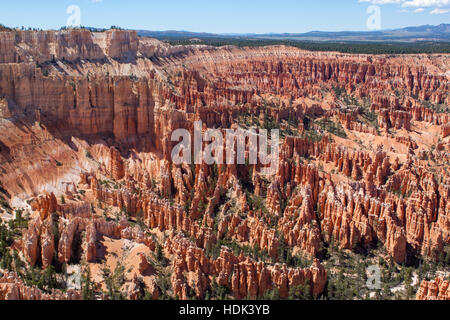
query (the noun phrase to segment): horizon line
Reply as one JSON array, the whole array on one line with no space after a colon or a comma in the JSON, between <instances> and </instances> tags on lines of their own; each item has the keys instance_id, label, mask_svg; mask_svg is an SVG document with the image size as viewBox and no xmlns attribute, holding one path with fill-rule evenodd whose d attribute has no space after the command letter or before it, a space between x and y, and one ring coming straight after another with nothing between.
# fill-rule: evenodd
<instances>
[{"instance_id":1,"label":"horizon line","mask_svg":"<svg viewBox=\"0 0 450 320\"><path fill-rule=\"evenodd\" d=\"M35 27L16 26L14 27L8 26L0 23L0 26L11 29L20 30L32 30L55 31L63 29L87 29L110 30L115 28L118 29L132 31L159 32L178 32L198 34L205 34L229 36L233 35L238 36L257 35L299 35L317 32L328 33L348 33L352 32L357 33L371 33L392 31L401 30L409 28L428 27L450 26L450 24L446 23L437 24L413 25L397 28L393 28L374 30L344 30L324 31L319 29L302 32L267 32L263 33L247 32L242 33L230 32L218 32L196 31L171 29L153 30L141 28L127 28L116 25L112 25L108 27L98 27L79 25L81 26L62 26L57 29L50 28L46 29Z\"/></svg>"}]
</instances>

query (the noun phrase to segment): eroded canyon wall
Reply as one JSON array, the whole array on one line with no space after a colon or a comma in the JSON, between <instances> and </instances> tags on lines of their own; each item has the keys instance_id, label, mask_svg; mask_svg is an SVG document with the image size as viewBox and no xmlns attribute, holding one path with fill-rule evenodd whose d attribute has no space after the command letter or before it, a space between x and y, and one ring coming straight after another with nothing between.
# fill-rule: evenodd
<instances>
[{"instance_id":1,"label":"eroded canyon wall","mask_svg":"<svg viewBox=\"0 0 450 320\"><path fill-rule=\"evenodd\" d=\"M204 297L216 279L236 299L261 297L276 288L281 298L287 298L292 288L309 284L312 295L319 296L323 292L329 275L318 259L323 259L324 247L333 246L350 251L360 247L369 251L380 245L399 266L419 257L436 261L450 243L449 113L449 55L376 56L310 52L283 46L250 48L193 46L173 46L151 39L137 37L136 32L116 30L94 33L84 30L0 32L0 144L2 197L31 211L32 217L18 247L28 264L45 267L80 259L95 265L102 257L102 249L96 245L106 238L115 241L130 240L155 252L158 242L163 248L162 255L171 259L173 296L188 299L192 288L197 297ZM261 166L239 166L175 165L169 160L174 143L169 140L174 129L184 128L192 131L195 120L201 120L205 128L234 128L247 124L281 129L284 134L277 173L267 178L260 174ZM139 272L154 297L162 293L154 281L155 266L139 255ZM306 268L284 265L280 262L287 250L312 261ZM10 284L15 275L7 275L2 281L8 296L28 296L22 284L12 290ZM145 227L134 228L122 219L114 219L113 212L141 222ZM423 284L420 296L426 297L432 285ZM51 219L57 219L60 232L58 240ZM247 246L260 249L252 256L243 249ZM36 291L37 297L63 297L60 292L45 296ZM228 249L232 246L243 254L235 254ZM131 281L138 288L137 278Z\"/></svg>"}]
</instances>

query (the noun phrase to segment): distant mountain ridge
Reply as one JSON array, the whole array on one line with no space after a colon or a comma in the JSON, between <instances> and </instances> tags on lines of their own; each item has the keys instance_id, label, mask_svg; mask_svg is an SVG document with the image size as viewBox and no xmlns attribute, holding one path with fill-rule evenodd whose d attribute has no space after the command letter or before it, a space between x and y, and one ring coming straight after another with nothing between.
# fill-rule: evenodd
<instances>
[{"instance_id":1,"label":"distant mountain ridge","mask_svg":"<svg viewBox=\"0 0 450 320\"><path fill-rule=\"evenodd\" d=\"M304 33L281 33L259 34L225 34L201 33L186 31L177 31L173 30L165 31L157 31L137 30L139 36L163 39L178 38L178 39L199 38L224 38L247 39L295 40L322 41L373 41L377 42L386 41L403 41L407 42L424 41L441 41L450 42L450 24L442 24L435 26L429 25L415 26L398 29L374 31L343 31L337 32L315 31Z\"/></svg>"}]
</instances>

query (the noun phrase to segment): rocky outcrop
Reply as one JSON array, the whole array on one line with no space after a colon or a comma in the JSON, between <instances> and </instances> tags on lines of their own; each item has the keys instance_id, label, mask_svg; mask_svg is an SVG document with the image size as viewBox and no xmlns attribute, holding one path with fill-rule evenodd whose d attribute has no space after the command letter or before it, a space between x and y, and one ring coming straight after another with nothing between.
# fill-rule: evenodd
<instances>
[{"instance_id":1,"label":"rocky outcrop","mask_svg":"<svg viewBox=\"0 0 450 320\"><path fill-rule=\"evenodd\" d=\"M48 219L43 221L38 217L32 220L29 224L27 231L24 233L22 242L23 244L22 249L26 260L31 266L35 266L40 260L44 269L51 265L54 257L55 249L52 219Z\"/></svg>"},{"instance_id":2,"label":"rocky outcrop","mask_svg":"<svg viewBox=\"0 0 450 320\"><path fill-rule=\"evenodd\" d=\"M33 266L37 263L39 256L40 251L39 248L39 239L41 231L41 223L40 219L35 219L30 223L27 231L23 237L23 249L24 255L27 261Z\"/></svg>"},{"instance_id":3,"label":"rocky outcrop","mask_svg":"<svg viewBox=\"0 0 450 320\"><path fill-rule=\"evenodd\" d=\"M446 137L450 136L450 123L446 123L448 124L443 125L441 131L442 129L442 135L441 133L442 138L446 138Z\"/></svg>"},{"instance_id":4,"label":"rocky outcrop","mask_svg":"<svg viewBox=\"0 0 450 320\"><path fill-rule=\"evenodd\" d=\"M139 44L139 40L135 31L115 30L109 30L105 32L106 50L106 55L114 59L121 59L130 60L135 59L138 50Z\"/></svg>"},{"instance_id":5,"label":"rocky outcrop","mask_svg":"<svg viewBox=\"0 0 450 320\"><path fill-rule=\"evenodd\" d=\"M153 275L155 272L154 268L148 261L146 257L142 254L140 256L139 271L141 275Z\"/></svg>"},{"instance_id":6,"label":"rocky outcrop","mask_svg":"<svg viewBox=\"0 0 450 320\"><path fill-rule=\"evenodd\" d=\"M175 291L181 299L186 299L188 284L184 273L196 273L198 278L204 279L204 281L196 282L196 291L201 295L205 288L207 281L203 274L216 275L218 284L228 287L236 299L241 299L247 297L253 298L262 297L268 290L277 289L281 298L288 298L289 288L306 284L308 282L311 286L311 293L316 296L322 292L327 280L327 272L317 259L309 269L293 269L278 265L268 266L261 262L257 262L243 255L237 257L227 248L223 247L219 256L216 260L212 260L206 256L203 250L194 246L188 241L180 237L176 237L168 243L168 251L176 256L173 267L175 271L172 277L172 284Z\"/></svg>"},{"instance_id":7,"label":"rocky outcrop","mask_svg":"<svg viewBox=\"0 0 450 320\"><path fill-rule=\"evenodd\" d=\"M105 55L99 45L95 42L95 38L91 32L87 30L71 30L55 32L53 31L46 31L16 30L18 31L0 32L0 42L2 45L0 48L0 63L16 63L27 62L31 59L39 63L43 63L53 61L57 59L70 61L81 60L97 60L104 59Z\"/></svg>"},{"instance_id":8,"label":"rocky outcrop","mask_svg":"<svg viewBox=\"0 0 450 320\"><path fill-rule=\"evenodd\" d=\"M29 211L31 218L21 240L15 240L11 248L21 252L29 265L47 267L55 263L83 264L94 266L111 255L101 247L106 238L110 246L137 247L143 243L162 260L169 261L174 298L205 297L215 284L228 288L231 296L238 299L263 297L273 289L286 299L291 289L309 284L314 297L322 294L327 280L327 273L319 260L325 246L334 245L347 250L383 245L395 263L404 264L412 255L434 260L439 258L450 240L448 151L449 117L443 105L449 101L446 55L373 56L305 51L285 46L252 48L193 46L171 46L153 39L138 37L134 31L114 30L94 33L84 30L55 31L2 31L0 36L0 192L2 203L17 205ZM281 128L279 168L273 175L262 175L263 165L176 165L171 161L172 131L181 128L193 133L196 120L202 120L204 132L209 128L232 129L239 127ZM151 257L141 254L130 257L134 273L126 279L124 295L132 299L142 298L144 282L150 298L168 294L155 281L162 269ZM70 298L69 293L46 294L7 280L0 287L0 297ZM302 269L282 264L286 252L291 256L313 260L311 267ZM420 297L439 297L443 281L422 284Z\"/></svg>"},{"instance_id":9,"label":"rocky outcrop","mask_svg":"<svg viewBox=\"0 0 450 320\"><path fill-rule=\"evenodd\" d=\"M110 169L111 175L114 180L121 180L125 175L124 164L120 154L118 150L114 148L111 148L110 159L111 163L110 164Z\"/></svg>"},{"instance_id":10,"label":"rocky outcrop","mask_svg":"<svg viewBox=\"0 0 450 320\"><path fill-rule=\"evenodd\" d=\"M89 262L95 262L97 258L96 251L98 236L104 236L115 239L121 239L121 231L127 226L112 222L108 222L103 219L94 219L96 220L77 218L73 219L69 220L67 224L63 225L59 242L58 255L60 263L67 263L77 256L80 252L85 254L85 259ZM81 236L82 233L85 233L85 237L84 250Z\"/></svg>"},{"instance_id":11,"label":"rocky outcrop","mask_svg":"<svg viewBox=\"0 0 450 320\"><path fill-rule=\"evenodd\" d=\"M423 281L420 286L419 290L416 297L416 300L450 300L449 281L445 281L441 278L437 278L433 281Z\"/></svg>"},{"instance_id":12,"label":"rocky outcrop","mask_svg":"<svg viewBox=\"0 0 450 320\"><path fill-rule=\"evenodd\" d=\"M335 241L341 248L350 249L360 243L367 246L377 239L384 243L387 249L397 263L401 263L405 262L406 256L406 236L405 231L395 215L391 207L382 205L375 199L371 199L361 194L357 194L343 190L337 190L336 194L330 185L319 197L319 202L322 218L321 222L322 228L326 235L326 240L331 242Z\"/></svg>"},{"instance_id":13,"label":"rocky outcrop","mask_svg":"<svg viewBox=\"0 0 450 320\"><path fill-rule=\"evenodd\" d=\"M411 127L411 119L412 117L410 113L404 111L394 110L383 109L379 111L379 118L378 123L381 128L387 129L393 128L397 130L402 129L406 129L404 130L410 131Z\"/></svg>"},{"instance_id":14,"label":"rocky outcrop","mask_svg":"<svg viewBox=\"0 0 450 320\"><path fill-rule=\"evenodd\" d=\"M41 220L45 220L46 219L53 213L55 213L61 209L58 205L57 200L54 194L52 193L48 195L41 196L34 200L32 204L32 209L39 212Z\"/></svg>"},{"instance_id":15,"label":"rocky outcrop","mask_svg":"<svg viewBox=\"0 0 450 320\"><path fill-rule=\"evenodd\" d=\"M39 289L35 287L30 287L25 285L23 281L14 273L6 273L0 280L0 300L31 300L35 301L40 300L81 300L81 296L80 293L74 290L67 290L67 292L63 292L58 290L54 290L50 293L45 293Z\"/></svg>"}]
</instances>

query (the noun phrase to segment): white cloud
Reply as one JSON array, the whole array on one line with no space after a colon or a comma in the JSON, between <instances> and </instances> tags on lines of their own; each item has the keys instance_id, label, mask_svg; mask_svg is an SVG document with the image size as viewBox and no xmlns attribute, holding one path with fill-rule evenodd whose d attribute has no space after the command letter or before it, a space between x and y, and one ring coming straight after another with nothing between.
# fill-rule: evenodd
<instances>
[{"instance_id":1,"label":"white cloud","mask_svg":"<svg viewBox=\"0 0 450 320\"><path fill-rule=\"evenodd\" d=\"M373 4L381 5L388 4L392 4L401 3L405 1L406 0L359 0L359 2L369 2Z\"/></svg>"},{"instance_id":2,"label":"white cloud","mask_svg":"<svg viewBox=\"0 0 450 320\"><path fill-rule=\"evenodd\" d=\"M449 7L450 5L450 0L413 0L411 1L404 1L402 5L404 7Z\"/></svg>"},{"instance_id":3,"label":"white cloud","mask_svg":"<svg viewBox=\"0 0 450 320\"><path fill-rule=\"evenodd\" d=\"M426 9L423 8L433 8L433 10L429 13L434 14L444 14L450 12L450 0L358 0L358 2L363 3L369 3L377 5L395 4L399 5L403 8L409 8L407 7L416 8L413 12L418 13L422 12Z\"/></svg>"},{"instance_id":4,"label":"white cloud","mask_svg":"<svg viewBox=\"0 0 450 320\"><path fill-rule=\"evenodd\" d=\"M450 11L446 9L442 9L436 8L429 13L434 14L444 14L449 12Z\"/></svg>"}]
</instances>

